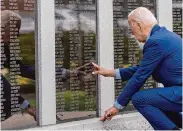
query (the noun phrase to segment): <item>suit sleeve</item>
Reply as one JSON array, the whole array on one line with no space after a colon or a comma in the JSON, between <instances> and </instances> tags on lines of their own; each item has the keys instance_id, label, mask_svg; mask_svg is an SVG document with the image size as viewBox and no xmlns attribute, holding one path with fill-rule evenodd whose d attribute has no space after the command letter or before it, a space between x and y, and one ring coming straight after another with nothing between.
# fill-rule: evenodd
<instances>
[{"instance_id":1,"label":"suit sleeve","mask_svg":"<svg viewBox=\"0 0 183 131\"><path fill-rule=\"evenodd\" d=\"M35 80L35 66L31 66L22 64L20 61L17 61L20 65L21 76L24 77Z\"/></svg>"},{"instance_id":2,"label":"suit sleeve","mask_svg":"<svg viewBox=\"0 0 183 131\"><path fill-rule=\"evenodd\" d=\"M157 67L163 59L163 50L161 50L158 44L152 41L148 43L147 42L144 48L143 54L143 58L137 70L132 77L128 82L124 88L124 89L119 96L117 100L118 103L122 106L126 106L129 102L130 101L132 96L137 92L138 92L145 82L149 77L152 73Z\"/></svg>"},{"instance_id":3,"label":"suit sleeve","mask_svg":"<svg viewBox=\"0 0 183 131\"><path fill-rule=\"evenodd\" d=\"M121 68L119 69L120 77L122 80L122 81L126 81L130 79L134 74L137 70L139 66L140 65L135 65L137 66L133 66L128 68Z\"/></svg>"}]
</instances>

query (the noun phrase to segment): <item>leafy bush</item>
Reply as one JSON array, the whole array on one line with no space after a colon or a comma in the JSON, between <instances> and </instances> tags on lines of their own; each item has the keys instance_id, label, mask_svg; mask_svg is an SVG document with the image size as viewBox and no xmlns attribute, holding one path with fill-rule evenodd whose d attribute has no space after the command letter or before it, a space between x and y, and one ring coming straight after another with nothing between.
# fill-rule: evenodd
<instances>
[{"instance_id":1,"label":"leafy bush","mask_svg":"<svg viewBox=\"0 0 183 131\"><path fill-rule=\"evenodd\" d=\"M35 43L34 34L32 31L32 33L20 35L19 39L20 41L20 45L21 51L20 56L23 57L22 63L34 66L35 64Z\"/></svg>"},{"instance_id":2,"label":"leafy bush","mask_svg":"<svg viewBox=\"0 0 183 131\"><path fill-rule=\"evenodd\" d=\"M88 99L86 93L83 91L68 91L70 90L63 92L57 92L57 96L62 95L64 95L64 97L63 101L65 102L65 106L64 110L67 111L73 111L71 108L71 106L74 102L75 104L75 101L74 96L78 96L79 97L78 101L79 107L79 111L84 111L89 109L86 109L85 104L86 99ZM91 105L93 108L94 111L96 108L96 102L95 97L96 99L95 95L93 98L89 98L91 102L92 100L93 104L94 105ZM61 101L61 99L60 101L58 97L57 99L57 102Z\"/></svg>"}]
</instances>

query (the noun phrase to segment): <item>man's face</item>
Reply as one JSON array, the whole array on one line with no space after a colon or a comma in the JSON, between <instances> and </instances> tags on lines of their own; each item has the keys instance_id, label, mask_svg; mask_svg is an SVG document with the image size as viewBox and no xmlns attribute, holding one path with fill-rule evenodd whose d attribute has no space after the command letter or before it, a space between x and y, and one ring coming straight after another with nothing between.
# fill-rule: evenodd
<instances>
[{"instance_id":1,"label":"man's face","mask_svg":"<svg viewBox=\"0 0 183 131\"><path fill-rule=\"evenodd\" d=\"M128 21L130 28L130 29L132 33L132 35L134 35L136 39L140 42L145 42L144 39L142 29L140 24L133 20L134 19L129 18Z\"/></svg>"}]
</instances>

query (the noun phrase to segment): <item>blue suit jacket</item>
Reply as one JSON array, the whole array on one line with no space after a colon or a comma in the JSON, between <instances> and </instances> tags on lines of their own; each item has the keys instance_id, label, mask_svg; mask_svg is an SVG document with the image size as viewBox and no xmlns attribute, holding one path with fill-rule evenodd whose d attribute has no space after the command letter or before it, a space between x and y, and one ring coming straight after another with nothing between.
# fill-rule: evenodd
<instances>
[{"instance_id":1,"label":"blue suit jacket","mask_svg":"<svg viewBox=\"0 0 183 131\"><path fill-rule=\"evenodd\" d=\"M164 27L160 27L159 25L155 25L152 30L149 38L146 42L144 46L143 53L143 58L140 64L140 65L128 68L121 68L120 70L120 74L123 81L125 80L129 80L123 91L121 93L117 100L118 103L122 106L126 106L129 102L134 94L140 89L148 78L152 75L154 79L158 82L163 84L166 87L178 86L182 86L182 39L176 34L170 31L169 31ZM178 95L176 95L171 97L166 95L164 96L168 98L179 103L181 102L180 97L182 98L182 91L180 91L180 88L178 89L175 88L173 92ZM179 99L175 97L180 96Z\"/></svg>"}]
</instances>

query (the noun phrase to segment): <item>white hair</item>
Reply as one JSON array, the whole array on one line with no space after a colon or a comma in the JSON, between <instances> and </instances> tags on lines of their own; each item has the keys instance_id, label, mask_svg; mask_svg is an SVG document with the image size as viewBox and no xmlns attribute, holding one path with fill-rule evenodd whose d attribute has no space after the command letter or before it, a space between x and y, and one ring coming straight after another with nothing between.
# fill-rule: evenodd
<instances>
[{"instance_id":1,"label":"white hair","mask_svg":"<svg viewBox=\"0 0 183 131\"><path fill-rule=\"evenodd\" d=\"M12 11L8 10L5 10L1 11L1 27L5 27L8 23L9 22L11 17L17 18L15 19L18 20L21 24L21 16L18 14Z\"/></svg>"},{"instance_id":2,"label":"white hair","mask_svg":"<svg viewBox=\"0 0 183 131\"><path fill-rule=\"evenodd\" d=\"M157 20L153 14L150 10L144 7L138 7L138 8L132 11L128 16L128 18L131 17L138 22L141 22L146 25L152 25L157 24Z\"/></svg>"}]
</instances>

